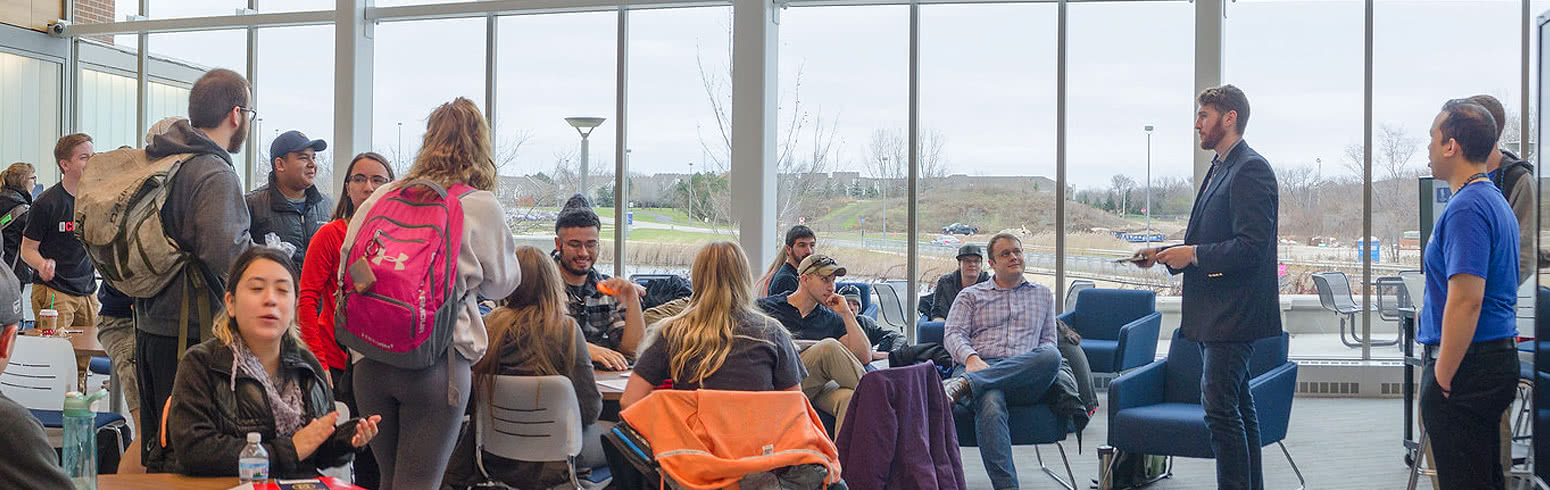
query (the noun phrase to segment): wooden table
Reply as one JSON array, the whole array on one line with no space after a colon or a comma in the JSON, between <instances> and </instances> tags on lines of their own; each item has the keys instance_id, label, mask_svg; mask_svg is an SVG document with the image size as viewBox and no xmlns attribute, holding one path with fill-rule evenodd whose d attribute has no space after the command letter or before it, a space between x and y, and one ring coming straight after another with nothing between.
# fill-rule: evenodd
<instances>
[{"instance_id":1,"label":"wooden table","mask_svg":"<svg viewBox=\"0 0 1550 490\"><path fill-rule=\"evenodd\" d=\"M620 381L627 380L632 372L628 371L607 371L595 369L594 376L597 383L597 387L605 402L609 401L618 402L622 396L624 389L606 385L605 386L604 381L617 384L616 380Z\"/></svg>"},{"instance_id":2,"label":"wooden table","mask_svg":"<svg viewBox=\"0 0 1550 490\"><path fill-rule=\"evenodd\" d=\"M98 489L103 490L163 490L226 490L239 485L237 478L230 477L197 478L173 474L134 474L130 475L99 475L98 480Z\"/></svg>"}]
</instances>

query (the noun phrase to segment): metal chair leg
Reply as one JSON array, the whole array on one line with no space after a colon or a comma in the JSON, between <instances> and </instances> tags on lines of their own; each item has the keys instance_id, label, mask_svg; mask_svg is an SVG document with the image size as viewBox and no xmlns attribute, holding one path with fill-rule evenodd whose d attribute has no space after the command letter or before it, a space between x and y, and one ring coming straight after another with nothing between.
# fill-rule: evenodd
<instances>
[{"instance_id":1,"label":"metal chair leg","mask_svg":"<svg viewBox=\"0 0 1550 490\"><path fill-rule=\"evenodd\" d=\"M1283 442L1277 440L1277 443L1295 474L1299 482L1299 486L1296 490L1304 490L1306 487L1306 482L1303 475L1288 451Z\"/></svg>"},{"instance_id":2,"label":"metal chair leg","mask_svg":"<svg viewBox=\"0 0 1550 490\"><path fill-rule=\"evenodd\" d=\"M1059 441L1055 443L1059 450L1063 464L1067 473L1067 479L1063 479L1053 470L1046 466L1042 458L1042 454L1039 450L1038 445L1034 445L1036 457L1043 472L1067 490L1076 490L1075 485L1076 480L1062 445Z\"/></svg>"},{"instance_id":3,"label":"metal chair leg","mask_svg":"<svg viewBox=\"0 0 1550 490\"><path fill-rule=\"evenodd\" d=\"M1429 435L1423 425L1420 429L1420 438L1411 467L1407 486L1407 490L1415 490L1417 487L1418 480L1423 471L1424 461L1428 452L1430 442Z\"/></svg>"}]
</instances>

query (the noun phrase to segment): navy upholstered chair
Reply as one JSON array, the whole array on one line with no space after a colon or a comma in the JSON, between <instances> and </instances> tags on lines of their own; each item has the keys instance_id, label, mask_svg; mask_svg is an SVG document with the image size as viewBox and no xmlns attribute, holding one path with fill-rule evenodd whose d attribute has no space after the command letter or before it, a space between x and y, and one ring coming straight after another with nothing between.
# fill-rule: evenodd
<instances>
[{"instance_id":1,"label":"navy upholstered chair","mask_svg":"<svg viewBox=\"0 0 1550 490\"><path fill-rule=\"evenodd\" d=\"M1185 338L1176 330L1169 347L1168 357L1117 377L1109 386L1108 444L1122 451L1146 454L1198 458L1214 458L1201 400L1202 355L1198 343ZM1284 332L1279 336L1256 340L1250 366L1250 385L1258 415L1261 445L1278 444L1303 487L1303 477L1282 442L1287 435L1297 374L1297 364L1287 360L1289 336Z\"/></svg>"},{"instance_id":2,"label":"navy upholstered chair","mask_svg":"<svg viewBox=\"0 0 1550 490\"><path fill-rule=\"evenodd\" d=\"M1060 316L1061 320L1082 336L1081 346L1093 372L1117 373L1147 364L1154 360L1161 326L1161 314L1155 309L1155 293L1150 291L1111 289L1085 289L1078 297L1075 309Z\"/></svg>"}]
</instances>

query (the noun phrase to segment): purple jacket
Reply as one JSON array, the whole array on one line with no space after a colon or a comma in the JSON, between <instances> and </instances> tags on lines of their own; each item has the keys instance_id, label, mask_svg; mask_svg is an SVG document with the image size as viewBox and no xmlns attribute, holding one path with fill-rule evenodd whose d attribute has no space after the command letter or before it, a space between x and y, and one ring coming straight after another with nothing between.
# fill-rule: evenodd
<instances>
[{"instance_id":1,"label":"purple jacket","mask_svg":"<svg viewBox=\"0 0 1550 490\"><path fill-rule=\"evenodd\" d=\"M946 397L933 363L927 362L910 366L873 371L863 376L846 412L851 414L837 437L837 445L843 470L843 477L848 487L858 490L891 489L966 490L951 404Z\"/></svg>"}]
</instances>

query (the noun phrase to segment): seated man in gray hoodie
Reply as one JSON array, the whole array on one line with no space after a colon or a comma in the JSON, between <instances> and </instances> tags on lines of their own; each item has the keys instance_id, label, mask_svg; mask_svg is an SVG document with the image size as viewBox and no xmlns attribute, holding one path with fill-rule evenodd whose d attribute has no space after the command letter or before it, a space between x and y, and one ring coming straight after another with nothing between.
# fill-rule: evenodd
<instances>
[{"instance_id":1,"label":"seated man in gray hoodie","mask_svg":"<svg viewBox=\"0 0 1550 490\"><path fill-rule=\"evenodd\" d=\"M0 445L0 479L5 488L23 490L72 488L70 480L60 467L58 457L51 446L39 421L24 407L0 393L0 434L6 434L7 441ZM8 268L0 267L0 373L4 372L14 349L20 322L22 318L21 295L18 281Z\"/></svg>"},{"instance_id":2,"label":"seated man in gray hoodie","mask_svg":"<svg viewBox=\"0 0 1550 490\"><path fill-rule=\"evenodd\" d=\"M189 121L179 121L164 133L154 137L145 150L149 159L187 153L194 154L171 180L169 193L160 215L168 236L195 259L184 269L190 276L176 279L153 298L136 298L133 310L136 320L136 365L143 413L159 415L172 390L181 351L204 340L199 333L209 326L209 319L200 319L198 295L205 295L206 316L220 312L226 276L235 258L252 243L249 235L250 219L239 179L229 153L241 150L253 113L249 82L240 75L225 69L213 69L201 77L190 90ZM146 424L141 434L143 462L150 472L166 472L159 444L159 424ZM196 279L200 290L191 290L186 302L184 292L188 279ZM187 329L187 342L180 343L179 328ZM179 326L180 318L187 316L187 323Z\"/></svg>"}]
</instances>

